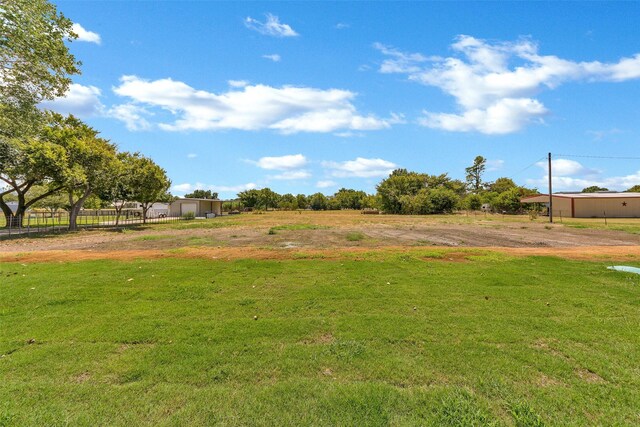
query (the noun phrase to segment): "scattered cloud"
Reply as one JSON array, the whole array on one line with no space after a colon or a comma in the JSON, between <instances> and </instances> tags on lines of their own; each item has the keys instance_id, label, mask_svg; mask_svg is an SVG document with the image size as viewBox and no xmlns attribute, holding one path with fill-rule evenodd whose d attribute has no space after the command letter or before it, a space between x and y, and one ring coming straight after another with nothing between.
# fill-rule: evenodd
<instances>
[{"instance_id":1,"label":"scattered cloud","mask_svg":"<svg viewBox=\"0 0 640 427\"><path fill-rule=\"evenodd\" d=\"M487 171L496 171L502 169L504 166L505 162L506 161L498 159L494 159L496 160L486 160Z\"/></svg>"},{"instance_id":2,"label":"scattered cloud","mask_svg":"<svg viewBox=\"0 0 640 427\"><path fill-rule=\"evenodd\" d=\"M248 85L249 84L247 81L243 80L228 80L228 83L230 87L237 88L242 88Z\"/></svg>"},{"instance_id":3,"label":"scattered cloud","mask_svg":"<svg viewBox=\"0 0 640 427\"><path fill-rule=\"evenodd\" d=\"M75 22L72 26L72 31L79 36L76 41L82 42L86 42L95 43L99 45L101 44L101 38L99 34L88 30L84 29L81 24Z\"/></svg>"},{"instance_id":4,"label":"scattered cloud","mask_svg":"<svg viewBox=\"0 0 640 427\"><path fill-rule=\"evenodd\" d=\"M49 109L64 114L72 114L81 117L87 117L96 116L102 114L104 107L100 100L101 93L100 89L94 86L86 86L74 83L70 85L68 92L65 96L49 101L45 101L40 104L43 108Z\"/></svg>"},{"instance_id":5,"label":"scattered cloud","mask_svg":"<svg viewBox=\"0 0 640 427\"><path fill-rule=\"evenodd\" d=\"M330 171L331 176L338 177L358 177L362 178L383 177L389 175L392 171L398 167L395 163L378 158L369 159L359 157L354 160L339 162L328 161L326 162L322 162L322 166Z\"/></svg>"},{"instance_id":6,"label":"scattered cloud","mask_svg":"<svg viewBox=\"0 0 640 427\"><path fill-rule=\"evenodd\" d=\"M335 28L339 30L350 28L350 24L346 23L344 23L340 22L335 25Z\"/></svg>"},{"instance_id":7,"label":"scattered cloud","mask_svg":"<svg viewBox=\"0 0 640 427\"><path fill-rule=\"evenodd\" d=\"M586 132L586 133L592 137L594 141L602 141L602 140L611 136L623 133L623 131L619 129L615 128L611 128L613 129L605 130L590 130Z\"/></svg>"},{"instance_id":8,"label":"scattered cloud","mask_svg":"<svg viewBox=\"0 0 640 427\"><path fill-rule=\"evenodd\" d=\"M196 158L199 156L195 153L189 153L188 155L187 153L187 158L192 159Z\"/></svg>"},{"instance_id":9,"label":"scattered cloud","mask_svg":"<svg viewBox=\"0 0 640 427\"><path fill-rule=\"evenodd\" d=\"M254 183L250 183L230 186L226 185L206 184L198 182L194 184L190 183L185 183L173 185L171 188L171 192L182 194L194 191L195 189L209 190L222 193L235 193L246 190L258 188L258 185Z\"/></svg>"},{"instance_id":10,"label":"scattered cloud","mask_svg":"<svg viewBox=\"0 0 640 427\"><path fill-rule=\"evenodd\" d=\"M591 175L596 175L601 172L597 170L588 168L576 161L567 159L552 159L552 175L561 176L572 176L576 175L580 176ZM535 164L546 172L548 169L548 161L542 161Z\"/></svg>"},{"instance_id":11,"label":"scattered cloud","mask_svg":"<svg viewBox=\"0 0 640 427\"><path fill-rule=\"evenodd\" d=\"M506 134L519 131L531 123L541 123L548 110L535 96L544 89L554 89L564 83L572 81L597 81L618 82L640 78L640 53L613 63L592 62L577 62L550 55L540 55L538 45L529 38L522 38L514 42L491 42L465 35L457 36L451 48L455 55L446 58L425 56L419 53L406 53L379 43L374 45L386 58L378 68L381 73L405 73L411 81L438 88L455 99L458 111L454 113L437 113L426 111L419 122L423 126L457 132L479 132L487 134Z\"/></svg>"},{"instance_id":12,"label":"scattered cloud","mask_svg":"<svg viewBox=\"0 0 640 427\"><path fill-rule=\"evenodd\" d=\"M158 128L168 131L210 131L231 129L253 131L270 129L285 134L304 132L316 132L321 133L351 130L360 131L385 129L403 121L401 117L393 114L388 118L381 118L371 115L363 115L358 112L352 102L356 94L347 90L287 86L275 87L264 85L249 85L218 94L195 89L184 83L169 78L150 81L134 76L122 76L120 85L113 89L116 94L131 99L130 104L147 108L157 108L173 115L177 119L171 123L159 123Z\"/></svg>"},{"instance_id":13,"label":"scattered cloud","mask_svg":"<svg viewBox=\"0 0 640 427\"><path fill-rule=\"evenodd\" d=\"M556 159L552 161L552 180L554 191L581 191L583 188L595 185L613 190L622 191L640 183L640 171L632 174L620 176L603 176L603 172L599 170L586 167L580 163L576 161L565 159ZM541 178L531 179L527 179L527 184L542 188L546 188L548 183L547 162L540 162L535 164L542 169L545 173Z\"/></svg>"},{"instance_id":14,"label":"scattered cloud","mask_svg":"<svg viewBox=\"0 0 640 427\"><path fill-rule=\"evenodd\" d=\"M294 155L289 155L274 157L263 157L253 163L260 168L270 170L290 170L304 167L308 162L305 156L301 154Z\"/></svg>"},{"instance_id":15,"label":"scattered cloud","mask_svg":"<svg viewBox=\"0 0 640 427\"><path fill-rule=\"evenodd\" d=\"M261 34L276 37L294 37L300 35L287 24L280 23L278 16L267 13L265 23L250 17L245 18L245 26L250 29L258 32Z\"/></svg>"},{"instance_id":16,"label":"scattered cloud","mask_svg":"<svg viewBox=\"0 0 640 427\"><path fill-rule=\"evenodd\" d=\"M311 177L311 173L306 170L294 170L292 171L286 171L280 174L268 176L267 178L273 180L299 180L306 179Z\"/></svg>"},{"instance_id":17,"label":"scattered cloud","mask_svg":"<svg viewBox=\"0 0 640 427\"><path fill-rule=\"evenodd\" d=\"M554 192L559 191L580 191L584 188L591 186L597 186L607 188L614 191L623 191L631 187L640 183L640 170L632 174L620 176L602 177L584 177L554 176L552 178L553 188ZM540 188L546 188L548 181L548 174L538 179L528 179L526 184Z\"/></svg>"},{"instance_id":18,"label":"scattered cloud","mask_svg":"<svg viewBox=\"0 0 640 427\"><path fill-rule=\"evenodd\" d=\"M135 104L128 103L126 104L116 105L109 109L107 113L108 116L114 118L123 122L128 130L133 131L139 131L150 130L152 127L151 123L144 117L153 115L147 110L145 108Z\"/></svg>"},{"instance_id":19,"label":"scattered cloud","mask_svg":"<svg viewBox=\"0 0 640 427\"><path fill-rule=\"evenodd\" d=\"M266 59L270 60L274 62L280 62L281 60L281 56L278 54L270 54L266 55L261 56Z\"/></svg>"},{"instance_id":20,"label":"scattered cloud","mask_svg":"<svg viewBox=\"0 0 640 427\"><path fill-rule=\"evenodd\" d=\"M316 187L319 188L325 188L336 187L338 184L336 182L329 180L321 180L316 183Z\"/></svg>"}]
</instances>

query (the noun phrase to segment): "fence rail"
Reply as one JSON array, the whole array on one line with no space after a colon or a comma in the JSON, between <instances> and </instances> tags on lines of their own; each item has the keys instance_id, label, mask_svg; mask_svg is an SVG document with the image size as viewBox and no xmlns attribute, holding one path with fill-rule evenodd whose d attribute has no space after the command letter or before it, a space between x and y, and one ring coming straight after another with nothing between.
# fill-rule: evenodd
<instances>
[{"instance_id":1,"label":"fence rail","mask_svg":"<svg viewBox=\"0 0 640 427\"><path fill-rule=\"evenodd\" d=\"M60 233L69 231L69 212L64 211L60 212L30 212L20 215L7 218L0 214L0 238L36 233ZM105 228L117 228L143 225L145 222L140 211L122 211L119 217L115 210L82 210L77 217L76 224L78 229ZM163 215L155 215L146 219L147 224L167 223L181 221L182 217L174 217Z\"/></svg>"}]
</instances>

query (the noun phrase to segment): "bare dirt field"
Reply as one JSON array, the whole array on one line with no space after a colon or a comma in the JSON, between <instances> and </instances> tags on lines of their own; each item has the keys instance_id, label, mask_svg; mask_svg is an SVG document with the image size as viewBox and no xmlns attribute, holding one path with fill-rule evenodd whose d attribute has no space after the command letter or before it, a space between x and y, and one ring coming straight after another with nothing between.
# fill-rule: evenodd
<instances>
[{"instance_id":1,"label":"bare dirt field","mask_svg":"<svg viewBox=\"0 0 640 427\"><path fill-rule=\"evenodd\" d=\"M640 228L640 220L620 220L604 227L601 220L588 220L549 224L543 218L532 221L527 217L492 215L403 216L389 215L363 215L358 212L305 212L253 213L202 220L187 221L175 224L160 224L122 230L96 230L67 234L36 237L25 237L0 241L0 259L14 259L30 252L30 258L55 260L107 258L128 259L137 257L194 256L229 258L285 258L322 253L324 257L361 251L382 250L398 251L422 248L444 248L453 249L480 248L505 252L515 255L553 255L583 259L597 257L629 258L640 255L640 236L634 227Z\"/></svg>"}]
</instances>

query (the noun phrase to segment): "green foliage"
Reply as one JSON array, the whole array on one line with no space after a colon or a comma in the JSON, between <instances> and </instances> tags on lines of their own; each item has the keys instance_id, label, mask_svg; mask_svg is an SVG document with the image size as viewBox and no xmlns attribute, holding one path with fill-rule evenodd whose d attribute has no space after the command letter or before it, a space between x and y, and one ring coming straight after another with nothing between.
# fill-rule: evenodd
<instances>
[{"instance_id":1,"label":"green foliage","mask_svg":"<svg viewBox=\"0 0 640 427\"><path fill-rule=\"evenodd\" d=\"M409 172L404 169L399 169L394 172L377 186L379 204L387 213L418 214L447 213L455 210L460 202L460 193L464 191L464 185L459 181L450 179L447 174L437 175L432 175Z\"/></svg>"},{"instance_id":2,"label":"green foliage","mask_svg":"<svg viewBox=\"0 0 640 427\"><path fill-rule=\"evenodd\" d=\"M595 186L590 186L582 189L581 193L587 193L600 192L609 191L609 189L604 187L599 187L601 186L593 185Z\"/></svg>"},{"instance_id":3,"label":"green foliage","mask_svg":"<svg viewBox=\"0 0 640 427\"><path fill-rule=\"evenodd\" d=\"M481 196L477 194L470 194L464 199L463 204L464 208L468 210L476 211L481 209L483 202Z\"/></svg>"},{"instance_id":4,"label":"green foliage","mask_svg":"<svg viewBox=\"0 0 640 427\"><path fill-rule=\"evenodd\" d=\"M511 178L501 177L489 185L489 192L493 192L499 194L503 193L517 187L515 183Z\"/></svg>"},{"instance_id":5,"label":"green foliage","mask_svg":"<svg viewBox=\"0 0 640 427\"><path fill-rule=\"evenodd\" d=\"M297 197L289 193L283 195L279 198L278 207L279 209L284 210L294 210L298 209Z\"/></svg>"},{"instance_id":6,"label":"green foliage","mask_svg":"<svg viewBox=\"0 0 640 427\"><path fill-rule=\"evenodd\" d=\"M346 240L351 242L360 241L365 239L365 235L363 233L359 232L349 232L346 236Z\"/></svg>"},{"instance_id":7,"label":"green foliage","mask_svg":"<svg viewBox=\"0 0 640 427\"><path fill-rule=\"evenodd\" d=\"M494 210L498 212L507 213L516 213L520 212L524 209L524 205L520 201L522 197L536 194L538 192L522 187L516 187L499 194L497 196L491 203Z\"/></svg>"},{"instance_id":8,"label":"green foliage","mask_svg":"<svg viewBox=\"0 0 640 427\"><path fill-rule=\"evenodd\" d=\"M480 155L475 158L472 166L465 168L466 176L466 182L467 186L472 192L477 193L481 191L483 187L482 176L486 168L486 159Z\"/></svg>"},{"instance_id":9,"label":"green foliage","mask_svg":"<svg viewBox=\"0 0 640 427\"><path fill-rule=\"evenodd\" d=\"M180 217L184 220L194 220L196 217L194 212L186 212Z\"/></svg>"},{"instance_id":10,"label":"green foliage","mask_svg":"<svg viewBox=\"0 0 640 427\"><path fill-rule=\"evenodd\" d=\"M187 198L208 199L218 199L218 194L217 192L213 192L210 190L195 189L192 193L185 194L184 197Z\"/></svg>"},{"instance_id":11,"label":"green foliage","mask_svg":"<svg viewBox=\"0 0 640 427\"><path fill-rule=\"evenodd\" d=\"M327 197L323 194L318 192L310 196L309 197L309 207L314 210L326 210L328 206L328 202Z\"/></svg>"},{"instance_id":12,"label":"green foliage","mask_svg":"<svg viewBox=\"0 0 640 427\"><path fill-rule=\"evenodd\" d=\"M305 209L308 207L309 203L307 198L306 195L302 194L298 194L296 197L296 200L298 209Z\"/></svg>"},{"instance_id":13,"label":"green foliage","mask_svg":"<svg viewBox=\"0 0 640 427\"><path fill-rule=\"evenodd\" d=\"M351 189L341 188L335 193L333 197L338 205L339 209L350 209L359 210L365 207L365 201L368 196L364 191L359 191Z\"/></svg>"},{"instance_id":14,"label":"green foliage","mask_svg":"<svg viewBox=\"0 0 640 427\"><path fill-rule=\"evenodd\" d=\"M640 185L635 185L631 187L628 189L624 191L628 192L640 192Z\"/></svg>"},{"instance_id":15,"label":"green foliage","mask_svg":"<svg viewBox=\"0 0 640 427\"><path fill-rule=\"evenodd\" d=\"M237 194L238 198L243 205L248 208L255 208L259 207L260 197L260 191L255 189L246 190Z\"/></svg>"}]
</instances>

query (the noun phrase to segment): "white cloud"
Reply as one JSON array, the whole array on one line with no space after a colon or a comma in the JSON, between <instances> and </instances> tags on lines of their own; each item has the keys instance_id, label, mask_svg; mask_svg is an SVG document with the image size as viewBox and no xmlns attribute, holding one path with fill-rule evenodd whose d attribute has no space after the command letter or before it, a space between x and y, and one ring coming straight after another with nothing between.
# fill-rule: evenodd
<instances>
[{"instance_id":1,"label":"white cloud","mask_svg":"<svg viewBox=\"0 0 640 427\"><path fill-rule=\"evenodd\" d=\"M262 55L263 58L268 59L274 62L280 62L281 60L281 56L278 54L270 54L268 55Z\"/></svg>"},{"instance_id":2,"label":"white cloud","mask_svg":"<svg viewBox=\"0 0 640 427\"><path fill-rule=\"evenodd\" d=\"M311 173L306 170L294 170L292 171L286 171L280 174L268 176L268 179L275 180L299 180L306 179L311 177Z\"/></svg>"},{"instance_id":3,"label":"white cloud","mask_svg":"<svg viewBox=\"0 0 640 427\"><path fill-rule=\"evenodd\" d=\"M270 14L266 14L266 21L262 22L250 17L245 18L245 26L262 34L277 37L294 37L300 35L288 25L280 22L278 17L269 13Z\"/></svg>"},{"instance_id":4,"label":"white cloud","mask_svg":"<svg viewBox=\"0 0 640 427\"><path fill-rule=\"evenodd\" d=\"M426 112L420 123L424 126L458 132L479 132L487 134L501 134L517 132L531 122L541 122L543 116L549 112L540 101L533 97L544 89L554 89L563 83L571 81L603 81L616 82L640 78L640 54L611 63L593 62L577 62L550 55L539 55L537 44L526 37L514 42L491 42L464 35L458 37L451 46L454 56L444 58L428 57L418 53L405 53L393 48L379 44L373 46L387 56L378 70L383 73L405 73L410 80L424 85L437 87L455 99L459 111L455 113L440 113Z\"/></svg>"},{"instance_id":5,"label":"white cloud","mask_svg":"<svg viewBox=\"0 0 640 427\"><path fill-rule=\"evenodd\" d=\"M195 153L189 153L188 155L187 153L187 158L192 159L196 158L199 156Z\"/></svg>"},{"instance_id":6,"label":"white cloud","mask_svg":"<svg viewBox=\"0 0 640 427\"><path fill-rule=\"evenodd\" d=\"M601 172L597 170L588 168L576 161L567 159L552 159L552 176L562 176L562 177L578 175L595 175ZM548 161L537 162L536 165L546 171L548 171Z\"/></svg>"},{"instance_id":7,"label":"white cloud","mask_svg":"<svg viewBox=\"0 0 640 427\"><path fill-rule=\"evenodd\" d=\"M104 107L99 99L101 95L100 89L94 86L84 86L80 84L72 83L68 91L65 96L57 98L51 101L45 101L40 104L43 108L49 109L64 114L72 114L81 117L88 117L102 114Z\"/></svg>"},{"instance_id":8,"label":"white cloud","mask_svg":"<svg viewBox=\"0 0 640 427\"><path fill-rule=\"evenodd\" d=\"M114 106L108 110L107 115L123 122L128 130L133 131L137 131L148 130L152 128L151 123L143 116L149 116L153 114L144 108L135 104L129 103Z\"/></svg>"},{"instance_id":9,"label":"white cloud","mask_svg":"<svg viewBox=\"0 0 640 427\"><path fill-rule=\"evenodd\" d=\"M78 35L76 41L85 42L90 42L92 43L101 44L101 38L99 34L85 29L78 23L74 23L72 26L72 31Z\"/></svg>"},{"instance_id":10,"label":"white cloud","mask_svg":"<svg viewBox=\"0 0 640 427\"><path fill-rule=\"evenodd\" d=\"M334 187L338 185L336 182L329 180L321 180L316 183L316 187L319 188L327 188Z\"/></svg>"},{"instance_id":11,"label":"white cloud","mask_svg":"<svg viewBox=\"0 0 640 427\"><path fill-rule=\"evenodd\" d=\"M305 156L301 154L297 154L295 155L288 155L276 157L261 157L258 161L254 162L257 166L263 169L272 170L290 170L300 168L305 166L308 162Z\"/></svg>"},{"instance_id":12,"label":"white cloud","mask_svg":"<svg viewBox=\"0 0 640 427\"><path fill-rule=\"evenodd\" d=\"M624 190L640 183L640 171L629 175L605 177L602 172L596 169L588 168L576 161L565 159L556 159L552 161L552 181L554 191L580 191L584 188L597 185L597 186L620 191ZM536 186L539 188L546 188L548 184L548 166L547 162L539 162L535 164L544 171L545 175L540 178L527 180L527 184Z\"/></svg>"},{"instance_id":13,"label":"white cloud","mask_svg":"<svg viewBox=\"0 0 640 427\"><path fill-rule=\"evenodd\" d=\"M354 160L339 162L322 162L323 167L330 170L330 174L335 177L358 177L362 178L381 177L389 175L393 170L397 168L397 165L391 162L377 158L370 159L358 157Z\"/></svg>"},{"instance_id":14,"label":"white cloud","mask_svg":"<svg viewBox=\"0 0 640 427\"><path fill-rule=\"evenodd\" d=\"M505 161L500 159L497 159L493 160L486 160L487 171L496 171L502 169L505 163Z\"/></svg>"},{"instance_id":15,"label":"white cloud","mask_svg":"<svg viewBox=\"0 0 640 427\"><path fill-rule=\"evenodd\" d=\"M301 132L333 132L343 130L375 130L388 128L393 124L401 122L401 117L392 114L390 118L384 119L369 115L365 116L358 113L352 102L356 94L346 90L332 89L324 90L315 88L286 86L278 88L265 85L250 85L218 94L201 90L197 90L182 82L169 79L163 79L151 81L134 76L122 76L120 86L113 89L116 94L130 98L133 103L151 108L156 107L176 116L174 123L160 123L158 128L169 131L180 131L193 130L200 131L233 129L250 131L270 129L286 134Z\"/></svg>"},{"instance_id":16,"label":"white cloud","mask_svg":"<svg viewBox=\"0 0 640 427\"><path fill-rule=\"evenodd\" d=\"M228 80L229 87L230 86L236 88L242 88L248 85L248 82L244 80Z\"/></svg>"},{"instance_id":17,"label":"white cloud","mask_svg":"<svg viewBox=\"0 0 640 427\"><path fill-rule=\"evenodd\" d=\"M339 22L341 23L336 24L335 27L335 28L339 30L344 29L350 28L350 24Z\"/></svg>"},{"instance_id":18,"label":"white cloud","mask_svg":"<svg viewBox=\"0 0 640 427\"><path fill-rule=\"evenodd\" d=\"M171 188L171 192L183 194L197 190L195 189L210 190L215 192L226 193L235 193L246 190L258 188L258 185L254 183L250 183L230 186L226 185L206 184L198 182L194 184L190 183L185 183L173 185Z\"/></svg>"},{"instance_id":19,"label":"white cloud","mask_svg":"<svg viewBox=\"0 0 640 427\"><path fill-rule=\"evenodd\" d=\"M613 191L623 191L635 185L640 184L640 170L632 174L620 176L584 178L578 178L566 176L552 176L553 191L580 191L584 188L591 186L597 186L607 188ZM537 186L540 189L546 189L548 184L548 176L544 176L538 179L527 179L527 185Z\"/></svg>"}]
</instances>

